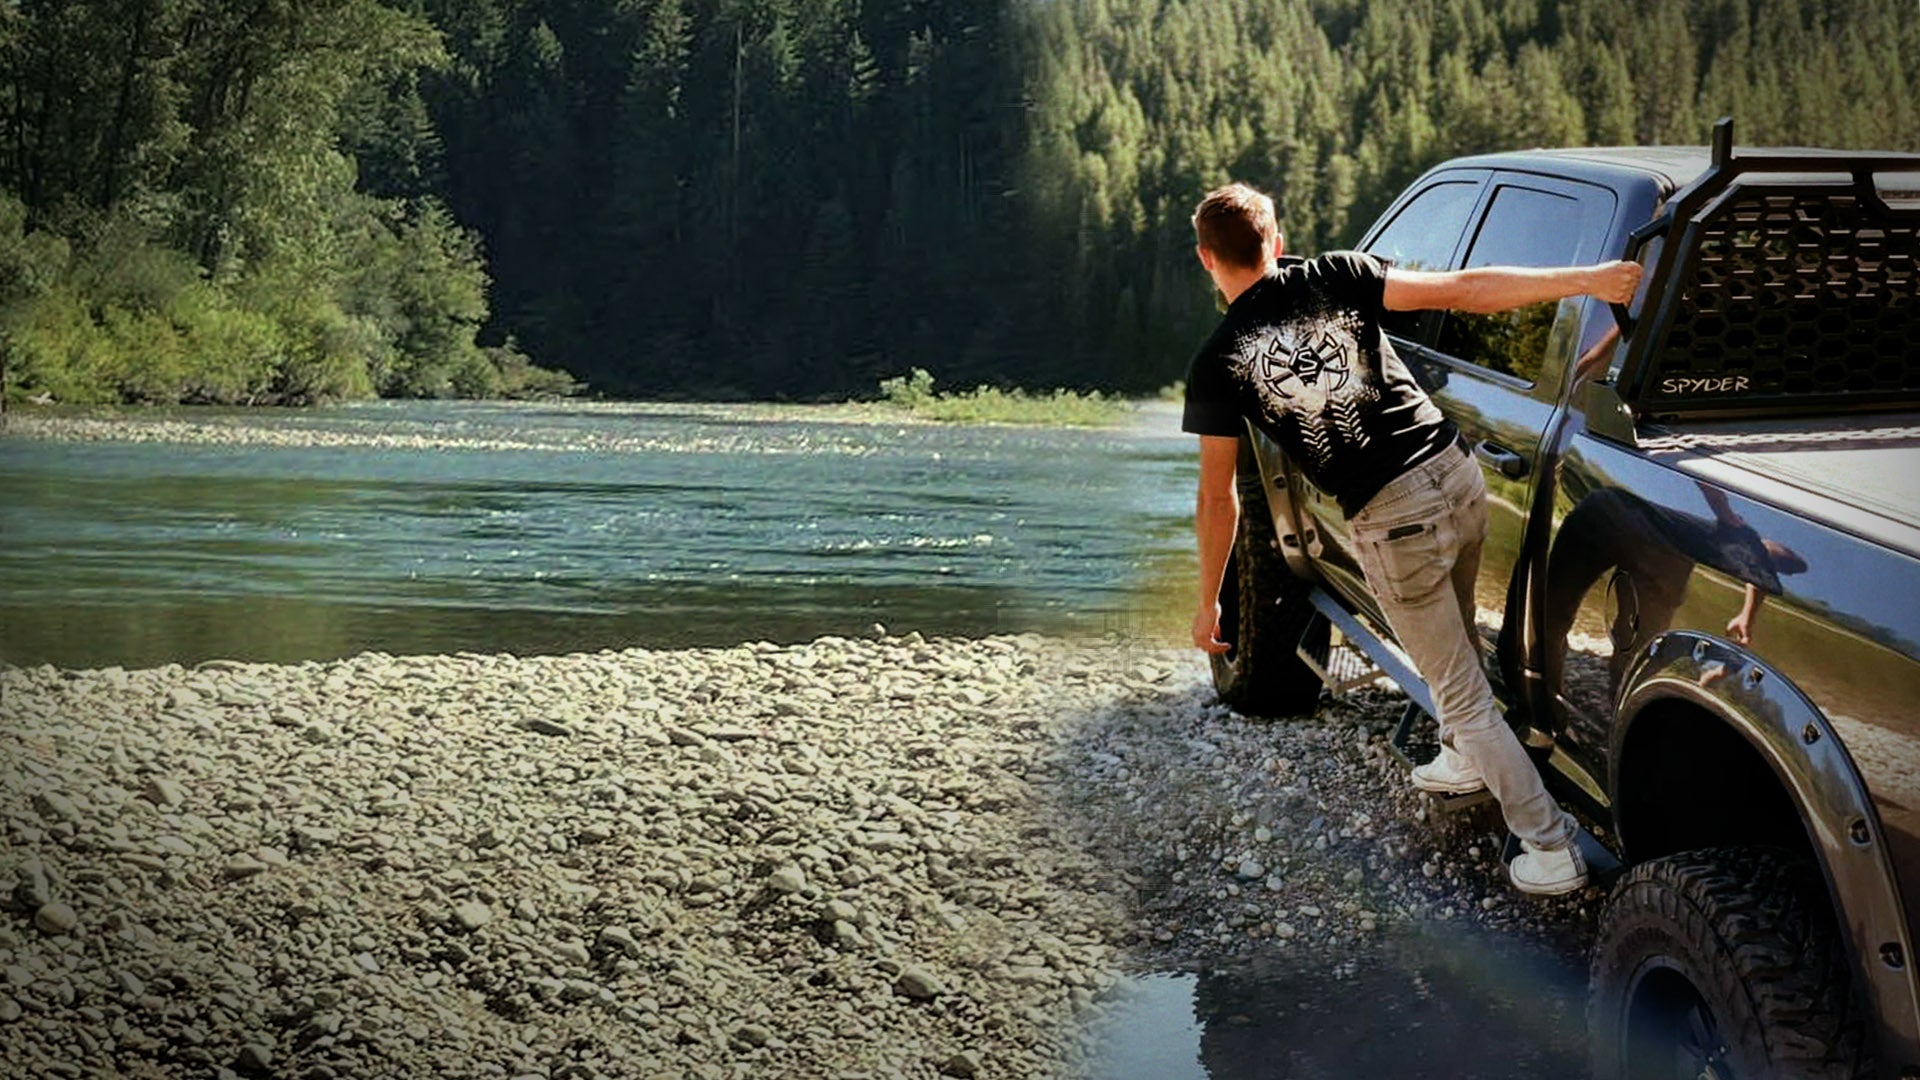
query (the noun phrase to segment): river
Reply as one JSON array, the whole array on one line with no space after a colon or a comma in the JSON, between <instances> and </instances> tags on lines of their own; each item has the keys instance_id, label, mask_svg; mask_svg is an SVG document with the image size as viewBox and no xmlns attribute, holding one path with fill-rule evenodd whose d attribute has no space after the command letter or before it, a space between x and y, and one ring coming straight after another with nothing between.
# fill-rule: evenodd
<instances>
[{"instance_id":1,"label":"river","mask_svg":"<svg viewBox=\"0 0 1920 1080\"><path fill-rule=\"evenodd\" d=\"M568 404L377 402L301 411L187 409L141 414L134 422L191 425L189 441L0 440L0 659L17 664L140 666L220 657L287 662L361 653L538 652L794 641L887 629L935 634L1132 632L1155 614L1142 604L1141 582L1188 556L1192 448L1168 405L1149 405L1125 429L1097 430L852 422L838 409Z\"/></svg>"}]
</instances>

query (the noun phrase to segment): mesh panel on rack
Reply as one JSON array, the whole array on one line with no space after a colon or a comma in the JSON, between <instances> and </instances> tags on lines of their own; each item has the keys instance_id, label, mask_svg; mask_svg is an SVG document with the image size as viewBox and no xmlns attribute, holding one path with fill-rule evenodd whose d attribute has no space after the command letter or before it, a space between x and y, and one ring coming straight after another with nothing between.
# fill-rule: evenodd
<instances>
[{"instance_id":1,"label":"mesh panel on rack","mask_svg":"<svg viewBox=\"0 0 1920 1080\"><path fill-rule=\"evenodd\" d=\"M1684 282L1674 322L1653 358L1646 399L1651 408L1735 408L1757 404L1756 399L1809 398L1871 401L1920 389L1920 231L1910 214L1891 218L1850 191L1833 189L1780 194L1753 187L1731 196L1705 225L1690 278Z\"/></svg>"}]
</instances>

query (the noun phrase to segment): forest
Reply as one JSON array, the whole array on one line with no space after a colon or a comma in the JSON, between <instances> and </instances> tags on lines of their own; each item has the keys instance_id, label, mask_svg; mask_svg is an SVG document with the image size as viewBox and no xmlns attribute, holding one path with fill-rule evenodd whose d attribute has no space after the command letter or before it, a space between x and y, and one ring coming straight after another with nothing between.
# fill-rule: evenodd
<instances>
[{"instance_id":1,"label":"forest","mask_svg":"<svg viewBox=\"0 0 1920 1080\"><path fill-rule=\"evenodd\" d=\"M1741 143L1920 149L1920 11L1911 0L388 0L21 0L0 7L0 358L8 397L67 402L298 403L367 396L486 396L562 392L577 381L606 396L809 400L872 393L882 379L925 368L943 384L1150 391L1179 376L1214 316L1207 282L1192 263L1189 211L1204 189L1235 177L1276 192L1291 248L1308 253L1350 244L1401 187L1431 163L1462 153L1530 146L1702 142L1714 117L1733 114Z\"/></svg>"}]
</instances>

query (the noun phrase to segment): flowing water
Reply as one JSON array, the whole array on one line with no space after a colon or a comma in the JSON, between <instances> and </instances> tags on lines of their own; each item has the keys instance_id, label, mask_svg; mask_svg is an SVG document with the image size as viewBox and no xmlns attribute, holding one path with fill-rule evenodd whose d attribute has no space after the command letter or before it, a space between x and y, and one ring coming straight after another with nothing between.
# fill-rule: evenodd
<instances>
[{"instance_id":1,"label":"flowing water","mask_svg":"<svg viewBox=\"0 0 1920 1080\"><path fill-rule=\"evenodd\" d=\"M179 410L162 418L195 426L195 442L65 442L0 438L0 659L19 664L138 665L219 657L282 661L337 657L371 649L397 653L668 647L863 634L877 621L897 633L1108 632L1137 622L1144 570L1188 552L1192 444L1166 407L1150 407L1125 431L844 422L828 410L376 402L307 412Z\"/></svg>"}]
</instances>

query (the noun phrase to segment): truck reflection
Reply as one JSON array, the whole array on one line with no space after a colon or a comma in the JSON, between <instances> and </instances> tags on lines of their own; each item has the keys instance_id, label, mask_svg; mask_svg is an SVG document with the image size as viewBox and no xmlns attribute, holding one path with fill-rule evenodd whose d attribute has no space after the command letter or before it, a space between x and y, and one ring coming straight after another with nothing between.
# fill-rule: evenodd
<instances>
[{"instance_id":1,"label":"truck reflection","mask_svg":"<svg viewBox=\"0 0 1920 1080\"><path fill-rule=\"evenodd\" d=\"M1787 546L1762 537L1733 509L1725 492L1702 482L1698 487L1712 516L1696 516L1654 504L1629 492L1608 488L1585 495L1565 517L1551 547L1547 567L1543 634L1543 673L1567 715L1564 729L1579 742L1594 738L1620 685L1628 656L1673 624L1675 612L1686 598L1695 565L1717 570L1743 585L1742 602L1723 627L1727 638L1743 646L1752 644L1764 598L1782 593L1781 576L1805 572L1808 564ZM1605 638L1578 629L1605 626ZM1595 588L1611 570L1604 592Z\"/></svg>"}]
</instances>

